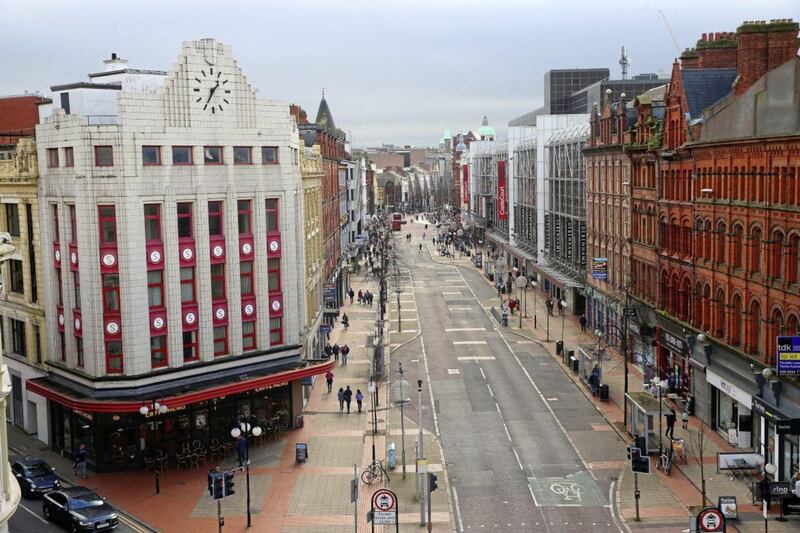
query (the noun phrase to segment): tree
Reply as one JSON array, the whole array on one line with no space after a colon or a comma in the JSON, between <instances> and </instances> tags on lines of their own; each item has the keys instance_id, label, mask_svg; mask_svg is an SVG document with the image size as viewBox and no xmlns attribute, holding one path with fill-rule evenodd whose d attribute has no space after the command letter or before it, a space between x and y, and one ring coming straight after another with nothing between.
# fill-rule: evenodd
<instances>
[{"instance_id":1,"label":"tree","mask_svg":"<svg viewBox=\"0 0 800 533\"><path fill-rule=\"evenodd\" d=\"M706 430L706 426L701 423L698 430L689 433L689 446L691 454L698 464L700 469L702 503L701 507L705 507L707 502L706 491L706 482L704 470L704 453L707 442Z\"/></svg>"}]
</instances>

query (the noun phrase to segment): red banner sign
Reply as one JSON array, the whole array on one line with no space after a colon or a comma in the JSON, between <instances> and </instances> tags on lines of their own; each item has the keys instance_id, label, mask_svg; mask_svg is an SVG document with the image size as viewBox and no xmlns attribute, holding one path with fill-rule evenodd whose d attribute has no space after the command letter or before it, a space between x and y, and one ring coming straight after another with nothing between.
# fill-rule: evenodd
<instances>
[{"instance_id":1,"label":"red banner sign","mask_svg":"<svg viewBox=\"0 0 800 533\"><path fill-rule=\"evenodd\" d=\"M507 214L506 203L507 199L506 176L506 170L505 161L497 161L497 171L498 179L497 183L498 203L498 220L507 220Z\"/></svg>"},{"instance_id":2,"label":"red banner sign","mask_svg":"<svg viewBox=\"0 0 800 533\"><path fill-rule=\"evenodd\" d=\"M468 169L468 165L462 165L462 185L463 203L468 206L469 204L470 193L469 192L469 179L468 175L469 173Z\"/></svg>"}]
</instances>

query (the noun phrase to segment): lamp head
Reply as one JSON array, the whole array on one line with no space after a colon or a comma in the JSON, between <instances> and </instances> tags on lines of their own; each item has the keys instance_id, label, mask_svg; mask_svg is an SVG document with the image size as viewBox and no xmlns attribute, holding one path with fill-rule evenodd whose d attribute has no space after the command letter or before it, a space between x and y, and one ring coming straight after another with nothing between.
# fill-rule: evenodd
<instances>
[{"instance_id":1,"label":"lamp head","mask_svg":"<svg viewBox=\"0 0 800 533\"><path fill-rule=\"evenodd\" d=\"M262 434L262 429L260 426L256 426L252 428L252 432L253 436L258 437Z\"/></svg>"},{"instance_id":2,"label":"lamp head","mask_svg":"<svg viewBox=\"0 0 800 533\"><path fill-rule=\"evenodd\" d=\"M699 343L703 345L704 345L708 344L709 340L707 336L703 333L699 333L696 338Z\"/></svg>"},{"instance_id":3,"label":"lamp head","mask_svg":"<svg viewBox=\"0 0 800 533\"><path fill-rule=\"evenodd\" d=\"M139 413L144 416L148 415L149 409L146 405L142 405L139 409Z\"/></svg>"},{"instance_id":4,"label":"lamp head","mask_svg":"<svg viewBox=\"0 0 800 533\"><path fill-rule=\"evenodd\" d=\"M774 376L775 374L774 370L770 367L765 367L761 372L762 376L766 379L768 380Z\"/></svg>"},{"instance_id":5,"label":"lamp head","mask_svg":"<svg viewBox=\"0 0 800 533\"><path fill-rule=\"evenodd\" d=\"M237 427L236 427L232 429L230 433L233 438L239 438L239 437L241 434L241 430Z\"/></svg>"},{"instance_id":6,"label":"lamp head","mask_svg":"<svg viewBox=\"0 0 800 533\"><path fill-rule=\"evenodd\" d=\"M770 475L774 475L777 471L777 466L771 463L765 465L765 471Z\"/></svg>"}]
</instances>

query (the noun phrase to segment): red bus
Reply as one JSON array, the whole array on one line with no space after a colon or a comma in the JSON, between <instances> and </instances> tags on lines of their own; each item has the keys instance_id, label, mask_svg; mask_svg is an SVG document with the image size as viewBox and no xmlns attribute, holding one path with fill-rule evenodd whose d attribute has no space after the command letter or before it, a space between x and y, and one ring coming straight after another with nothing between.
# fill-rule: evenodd
<instances>
[{"instance_id":1,"label":"red bus","mask_svg":"<svg viewBox=\"0 0 800 533\"><path fill-rule=\"evenodd\" d=\"M400 231L402 223L403 217L402 213L398 212L394 212L392 216L392 230L395 231Z\"/></svg>"}]
</instances>

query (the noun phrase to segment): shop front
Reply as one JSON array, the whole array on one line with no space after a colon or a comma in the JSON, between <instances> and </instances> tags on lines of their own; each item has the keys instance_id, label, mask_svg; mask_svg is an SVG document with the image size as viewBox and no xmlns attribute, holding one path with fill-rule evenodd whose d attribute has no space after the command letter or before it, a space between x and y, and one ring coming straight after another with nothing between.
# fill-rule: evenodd
<instances>
[{"instance_id":1,"label":"shop front","mask_svg":"<svg viewBox=\"0 0 800 533\"><path fill-rule=\"evenodd\" d=\"M685 399L691 389L691 368L688 362L688 356L689 352L686 340L662 325L658 334L658 366L661 374L661 378L667 380L669 387L669 393L676 394Z\"/></svg>"},{"instance_id":2,"label":"shop front","mask_svg":"<svg viewBox=\"0 0 800 533\"><path fill-rule=\"evenodd\" d=\"M302 383L305 378L328 371L333 361L244 380L240 379L181 394L154 395L148 399L116 401L89 398L71 391L49 378L29 381L28 388L32 392L48 399L50 414L51 448L71 457L83 443L86 447L88 463L98 472L106 472L141 469L146 457L164 454L171 461L175 460L179 451L185 448L209 450L213 447L232 443L230 431L241 416L255 416L266 435L276 435L295 427L303 408ZM167 407L164 413L152 408L155 401Z\"/></svg>"},{"instance_id":3,"label":"shop front","mask_svg":"<svg viewBox=\"0 0 800 533\"><path fill-rule=\"evenodd\" d=\"M774 481L788 481L797 473L800 466L800 412L797 405L788 405L780 410L772 404L770 400L754 396L752 406L754 425L758 434L755 440L755 450L764 455L767 462L774 464L777 468ZM793 412L786 412L788 407Z\"/></svg>"},{"instance_id":4,"label":"shop front","mask_svg":"<svg viewBox=\"0 0 800 533\"><path fill-rule=\"evenodd\" d=\"M706 374L706 381L712 388L713 421L712 425L730 444L739 448L748 449L753 448L752 396L740 387L711 369L707 367Z\"/></svg>"}]
</instances>

